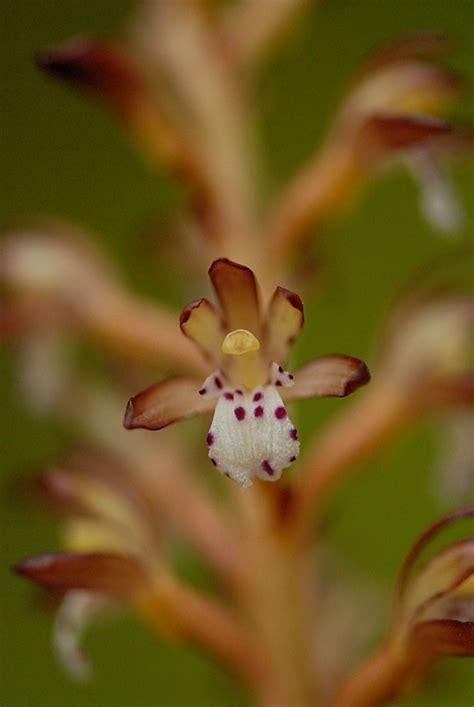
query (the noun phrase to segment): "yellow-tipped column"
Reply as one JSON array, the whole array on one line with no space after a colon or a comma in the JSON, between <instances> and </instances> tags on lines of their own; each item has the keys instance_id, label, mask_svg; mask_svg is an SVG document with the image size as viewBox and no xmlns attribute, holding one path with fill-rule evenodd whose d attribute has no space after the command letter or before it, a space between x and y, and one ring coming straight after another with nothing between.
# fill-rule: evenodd
<instances>
[{"instance_id":1,"label":"yellow-tipped column","mask_svg":"<svg viewBox=\"0 0 474 707\"><path fill-rule=\"evenodd\" d=\"M233 382L237 385L242 385L250 390L266 382L267 372L259 354L260 346L260 342L254 334L245 329L237 329L227 334L222 344L222 353L235 356L235 361L232 367L232 376Z\"/></svg>"}]
</instances>

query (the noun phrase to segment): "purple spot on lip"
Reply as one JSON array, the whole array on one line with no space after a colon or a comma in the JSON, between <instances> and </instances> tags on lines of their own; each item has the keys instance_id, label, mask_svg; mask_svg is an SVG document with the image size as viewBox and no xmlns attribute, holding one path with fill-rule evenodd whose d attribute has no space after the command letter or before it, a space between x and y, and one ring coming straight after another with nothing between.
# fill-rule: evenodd
<instances>
[{"instance_id":1,"label":"purple spot on lip","mask_svg":"<svg viewBox=\"0 0 474 707\"><path fill-rule=\"evenodd\" d=\"M286 411L284 407L282 406L280 406L276 408L274 413L276 418L280 420L284 419L286 416Z\"/></svg>"},{"instance_id":2,"label":"purple spot on lip","mask_svg":"<svg viewBox=\"0 0 474 707\"><path fill-rule=\"evenodd\" d=\"M229 392L225 392L227 393L224 393L224 398L227 400L234 400L234 396L233 393Z\"/></svg>"},{"instance_id":3,"label":"purple spot on lip","mask_svg":"<svg viewBox=\"0 0 474 707\"><path fill-rule=\"evenodd\" d=\"M274 470L269 461L267 460L263 460L261 464L261 468L270 476L274 475Z\"/></svg>"},{"instance_id":4,"label":"purple spot on lip","mask_svg":"<svg viewBox=\"0 0 474 707\"><path fill-rule=\"evenodd\" d=\"M281 381L279 380L278 379L275 383L275 386L281 386L283 385Z\"/></svg>"},{"instance_id":5,"label":"purple spot on lip","mask_svg":"<svg viewBox=\"0 0 474 707\"><path fill-rule=\"evenodd\" d=\"M289 462L291 463L295 461L297 457L296 456L292 456L291 458L290 456Z\"/></svg>"},{"instance_id":6,"label":"purple spot on lip","mask_svg":"<svg viewBox=\"0 0 474 707\"><path fill-rule=\"evenodd\" d=\"M290 380L294 380L294 375L290 373L289 375L288 373L288 376Z\"/></svg>"},{"instance_id":7,"label":"purple spot on lip","mask_svg":"<svg viewBox=\"0 0 474 707\"><path fill-rule=\"evenodd\" d=\"M254 416L257 417L262 417L264 414L264 408L261 406L257 406L254 410Z\"/></svg>"},{"instance_id":8,"label":"purple spot on lip","mask_svg":"<svg viewBox=\"0 0 474 707\"><path fill-rule=\"evenodd\" d=\"M235 392L237 395L241 396L243 395L243 391L240 389L236 389Z\"/></svg>"},{"instance_id":9,"label":"purple spot on lip","mask_svg":"<svg viewBox=\"0 0 474 707\"><path fill-rule=\"evenodd\" d=\"M240 406L234 409L235 418L236 416L237 420L241 421L245 418L246 412L244 408Z\"/></svg>"},{"instance_id":10,"label":"purple spot on lip","mask_svg":"<svg viewBox=\"0 0 474 707\"><path fill-rule=\"evenodd\" d=\"M279 364L278 371L281 373L285 372L284 371L283 367L280 365Z\"/></svg>"},{"instance_id":11,"label":"purple spot on lip","mask_svg":"<svg viewBox=\"0 0 474 707\"><path fill-rule=\"evenodd\" d=\"M215 440L214 435L211 431L207 435L207 445L211 447Z\"/></svg>"},{"instance_id":12,"label":"purple spot on lip","mask_svg":"<svg viewBox=\"0 0 474 707\"><path fill-rule=\"evenodd\" d=\"M217 375L214 379L214 382L215 384L218 389L222 389L223 385L221 380Z\"/></svg>"},{"instance_id":13,"label":"purple spot on lip","mask_svg":"<svg viewBox=\"0 0 474 707\"><path fill-rule=\"evenodd\" d=\"M253 401L256 402L262 399L263 397L263 393L261 392L256 392L253 397Z\"/></svg>"},{"instance_id":14,"label":"purple spot on lip","mask_svg":"<svg viewBox=\"0 0 474 707\"><path fill-rule=\"evenodd\" d=\"M203 388L198 391L200 395L205 395L207 391L206 388Z\"/></svg>"},{"instance_id":15,"label":"purple spot on lip","mask_svg":"<svg viewBox=\"0 0 474 707\"><path fill-rule=\"evenodd\" d=\"M298 435L297 430L296 428L292 428L290 431L290 437L292 440L296 440L298 439Z\"/></svg>"},{"instance_id":16,"label":"purple spot on lip","mask_svg":"<svg viewBox=\"0 0 474 707\"><path fill-rule=\"evenodd\" d=\"M216 467L218 466L218 465L217 461L213 458L210 458L211 463Z\"/></svg>"}]
</instances>

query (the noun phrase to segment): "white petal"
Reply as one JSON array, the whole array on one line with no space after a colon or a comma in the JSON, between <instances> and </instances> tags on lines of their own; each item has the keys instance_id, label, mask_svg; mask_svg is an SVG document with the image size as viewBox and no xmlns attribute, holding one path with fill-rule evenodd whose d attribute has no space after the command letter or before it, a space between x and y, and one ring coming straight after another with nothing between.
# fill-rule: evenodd
<instances>
[{"instance_id":1,"label":"white petal","mask_svg":"<svg viewBox=\"0 0 474 707\"><path fill-rule=\"evenodd\" d=\"M76 680L83 681L89 679L91 672L91 667L89 661L82 651L80 645L82 635L94 618L110 603L109 599L99 594L88 591L72 590L66 593L56 615L53 631L53 642L56 653L63 666L69 675Z\"/></svg>"},{"instance_id":2,"label":"white petal","mask_svg":"<svg viewBox=\"0 0 474 707\"><path fill-rule=\"evenodd\" d=\"M451 178L442 168L427 150L419 150L408 157L408 162L420 189L420 209L425 219L437 230L448 235L460 230L466 220L453 184Z\"/></svg>"},{"instance_id":3,"label":"white petal","mask_svg":"<svg viewBox=\"0 0 474 707\"><path fill-rule=\"evenodd\" d=\"M224 393L218 401L208 437L209 457L220 472L230 477L243 487L251 485L253 475L265 480L274 481L279 479L283 470L295 460L299 453L299 444L296 430L288 416L281 398L275 387L267 386L263 388L257 388L248 393L237 391Z\"/></svg>"}]
</instances>

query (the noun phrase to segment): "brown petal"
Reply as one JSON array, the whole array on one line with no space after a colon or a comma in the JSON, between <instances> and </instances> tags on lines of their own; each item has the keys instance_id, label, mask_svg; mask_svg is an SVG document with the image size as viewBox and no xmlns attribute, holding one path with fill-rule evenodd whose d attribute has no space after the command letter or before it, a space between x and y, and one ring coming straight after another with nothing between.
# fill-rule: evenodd
<instances>
[{"instance_id":1,"label":"brown petal","mask_svg":"<svg viewBox=\"0 0 474 707\"><path fill-rule=\"evenodd\" d=\"M165 380L144 390L129 400L124 419L124 425L127 429L140 428L157 430L179 420L210 411L215 405L215 401L205 400L199 393L201 381L195 378L178 378Z\"/></svg>"},{"instance_id":2,"label":"brown petal","mask_svg":"<svg viewBox=\"0 0 474 707\"><path fill-rule=\"evenodd\" d=\"M444 136L450 133L452 129L451 125L444 121L423 115L395 115L382 113L367 117L364 122L359 134L357 149L364 158L373 158L393 151L402 150L423 146L437 138Z\"/></svg>"},{"instance_id":3,"label":"brown petal","mask_svg":"<svg viewBox=\"0 0 474 707\"><path fill-rule=\"evenodd\" d=\"M474 656L474 622L466 622L450 619L446 619L427 622L416 625L412 631L411 638L414 642L414 650L418 652L424 650L436 655Z\"/></svg>"},{"instance_id":4,"label":"brown petal","mask_svg":"<svg viewBox=\"0 0 474 707\"><path fill-rule=\"evenodd\" d=\"M349 395L361 386L367 384L370 379L370 374L365 363L358 359L346 355L332 354L317 359L305 365L296 372L294 378L296 383L292 387L281 389L283 397L288 400L316 397L343 397Z\"/></svg>"},{"instance_id":5,"label":"brown petal","mask_svg":"<svg viewBox=\"0 0 474 707\"><path fill-rule=\"evenodd\" d=\"M287 356L289 348L301 330L304 322L304 311L303 304L299 296L293 292L282 287L277 287L270 302L264 324L263 334L265 351L269 360L279 363L283 363Z\"/></svg>"},{"instance_id":6,"label":"brown petal","mask_svg":"<svg viewBox=\"0 0 474 707\"><path fill-rule=\"evenodd\" d=\"M144 90L143 82L137 70L132 65L127 55L117 47L105 42L86 37L78 37L56 47L37 53L37 63L39 67L49 74L79 89L98 97L108 103L122 114L126 114Z\"/></svg>"},{"instance_id":7,"label":"brown petal","mask_svg":"<svg viewBox=\"0 0 474 707\"><path fill-rule=\"evenodd\" d=\"M474 539L469 539L451 544L435 555L418 571L404 594L403 603L403 611L408 621L416 621L427 616L428 612L444 597L449 597L474 574Z\"/></svg>"},{"instance_id":8,"label":"brown petal","mask_svg":"<svg viewBox=\"0 0 474 707\"><path fill-rule=\"evenodd\" d=\"M214 261L209 270L209 275L224 312L227 324L230 330L242 328L250 331L258 337L260 336L259 304L259 298L257 284L253 272L247 267L223 258Z\"/></svg>"},{"instance_id":9,"label":"brown petal","mask_svg":"<svg viewBox=\"0 0 474 707\"><path fill-rule=\"evenodd\" d=\"M90 554L58 553L38 556L21 562L13 568L16 573L47 589L57 591L66 591L70 589L84 589L102 592L121 599L131 599L148 583L148 577L141 564L132 557L116 554L94 553Z\"/></svg>"},{"instance_id":10,"label":"brown petal","mask_svg":"<svg viewBox=\"0 0 474 707\"><path fill-rule=\"evenodd\" d=\"M444 529L461 520L474 517L474 506L469 506L464 508L458 509L444 516L426 530L417 540L411 548L403 563L398 582L398 592L401 596L407 591L410 578L421 555L428 546Z\"/></svg>"},{"instance_id":11,"label":"brown petal","mask_svg":"<svg viewBox=\"0 0 474 707\"><path fill-rule=\"evenodd\" d=\"M225 326L222 319L213 306L207 299L203 298L195 301L186 306L183 310L180 316L180 325L181 329L186 336L192 340L203 350L205 354L218 363L222 356L221 347L222 342L225 336Z\"/></svg>"}]
</instances>

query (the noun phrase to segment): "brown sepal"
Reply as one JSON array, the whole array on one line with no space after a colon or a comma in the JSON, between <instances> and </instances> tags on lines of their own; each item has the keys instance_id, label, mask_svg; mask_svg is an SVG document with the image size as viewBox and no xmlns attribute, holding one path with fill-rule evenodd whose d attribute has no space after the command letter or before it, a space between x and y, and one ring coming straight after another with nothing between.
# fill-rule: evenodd
<instances>
[{"instance_id":1,"label":"brown sepal","mask_svg":"<svg viewBox=\"0 0 474 707\"><path fill-rule=\"evenodd\" d=\"M453 619L441 619L421 623L416 625L412 630L411 637L412 642L411 645L412 650L418 653L422 651L435 655L442 655L461 656L465 657L474 656L474 621L461 621Z\"/></svg>"},{"instance_id":2,"label":"brown sepal","mask_svg":"<svg viewBox=\"0 0 474 707\"><path fill-rule=\"evenodd\" d=\"M127 113L131 106L144 91L144 81L124 51L110 43L86 37L77 37L56 47L39 52L36 56L36 63L46 73L79 89L99 98L121 113Z\"/></svg>"},{"instance_id":3,"label":"brown sepal","mask_svg":"<svg viewBox=\"0 0 474 707\"><path fill-rule=\"evenodd\" d=\"M377 158L388 153L423 146L437 139L448 135L452 130L452 126L445 121L423 115L407 115L377 114L366 118L360 131L356 150L360 159L364 160Z\"/></svg>"},{"instance_id":4,"label":"brown sepal","mask_svg":"<svg viewBox=\"0 0 474 707\"><path fill-rule=\"evenodd\" d=\"M34 557L26 560L13 567L15 573L53 592L75 589L81 589L101 592L123 600L130 600L148 584L148 577L142 565L134 557L116 554L96 553L87 554L65 553L54 553Z\"/></svg>"}]
</instances>

